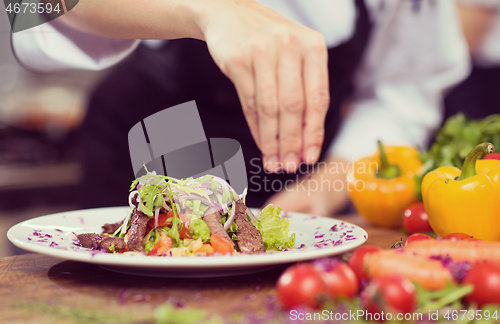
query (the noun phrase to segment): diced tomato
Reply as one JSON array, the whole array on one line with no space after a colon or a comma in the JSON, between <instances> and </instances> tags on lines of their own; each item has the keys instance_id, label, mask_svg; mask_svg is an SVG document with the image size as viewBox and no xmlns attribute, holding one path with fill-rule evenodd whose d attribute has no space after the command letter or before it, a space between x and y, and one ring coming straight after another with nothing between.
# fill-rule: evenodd
<instances>
[{"instance_id":1,"label":"diced tomato","mask_svg":"<svg viewBox=\"0 0 500 324\"><path fill-rule=\"evenodd\" d=\"M221 238L215 234L211 234L210 240L211 242L212 247L214 251L224 255L225 254L230 254L234 252L234 248L232 243L226 240Z\"/></svg>"},{"instance_id":2,"label":"diced tomato","mask_svg":"<svg viewBox=\"0 0 500 324\"><path fill-rule=\"evenodd\" d=\"M191 239L192 237L188 232L190 221L188 220L183 223L183 226L179 234L180 234L180 238L185 239Z\"/></svg>"},{"instance_id":3,"label":"diced tomato","mask_svg":"<svg viewBox=\"0 0 500 324\"><path fill-rule=\"evenodd\" d=\"M155 254L159 256L163 255L169 251L172 245L172 240L166 233L162 231L161 233L160 240L156 243L151 251L148 255L152 255Z\"/></svg>"},{"instance_id":4,"label":"diced tomato","mask_svg":"<svg viewBox=\"0 0 500 324\"><path fill-rule=\"evenodd\" d=\"M158 227L161 227L168 226L172 225L172 222L166 222L167 219L172 217L174 216L173 211L171 211L165 214L160 214L158 218ZM153 218L149 220L148 225L152 228L156 227L155 226L155 219Z\"/></svg>"}]
</instances>

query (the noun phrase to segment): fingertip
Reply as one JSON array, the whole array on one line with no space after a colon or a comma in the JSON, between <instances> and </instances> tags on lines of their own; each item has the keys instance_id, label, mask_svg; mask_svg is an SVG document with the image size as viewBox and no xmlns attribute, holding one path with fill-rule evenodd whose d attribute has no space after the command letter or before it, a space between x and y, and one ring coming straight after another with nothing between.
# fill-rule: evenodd
<instances>
[{"instance_id":1,"label":"fingertip","mask_svg":"<svg viewBox=\"0 0 500 324\"><path fill-rule=\"evenodd\" d=\"M279 172L281 169L281 165L277 156L276 155L268 156L263 155L264 161L263 167L264 165L264 167L268 172L275 173Z\"/></svg>"},{"instance_id":2,"label":"fingertip","mask_svg":"<svg viewBox=\"0 0 500 324\"><path fill-rule=\"evenodd\" d=\"M321 150L318 145L312 145L307 148L303 157L303 160L308 164L313 164L317 162L318 162L320 156Z\"/></svg>"},{"instance_id":3,"label":"fingertip","mask_svg":"<svg viewBox=\"0 0 500 324\"><path fill-rule=\"evenodd\" d=\"M300 159L298 155L294 152L290 152L285 155L283 159L284 169L286 172L291 173L295 172L297 170L300 163Z\"/></svg>"}]
</instances>

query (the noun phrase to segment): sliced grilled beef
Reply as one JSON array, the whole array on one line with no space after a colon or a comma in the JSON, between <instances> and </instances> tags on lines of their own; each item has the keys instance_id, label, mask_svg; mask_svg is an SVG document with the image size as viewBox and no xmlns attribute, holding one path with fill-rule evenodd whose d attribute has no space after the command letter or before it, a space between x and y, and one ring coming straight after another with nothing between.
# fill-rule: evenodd
<instances>
[{"instance_id":1,"label":"sliced grilled beef","mask_svg":"<svg viewBox=\"0 0 500 324\"><path fill-rule=\"evenodd\" d=\"M113 234L123 223L123 221L122 221L115 223L111 224L107 223L101 227L103 231L103 233L109 234Z\"/></svg>"},{"instance_id":2,"label":"sliced grilled beef","mask_svg":"<svg viewBox=\"0 0 500 324\"><path fill-rule=\"evenodd\" d=\"M102 238L99 234L93 233L83 233L85 234L81 234L77 235L78 240L79 240L82 247L87 248L93 248L94 246L94 240L97 238L103 239Z\"/></svg>"},{"instance_id":3,"label":"sliced grilled beef","mask_svg":"<svg viewBox=\"0 0 500 324\"><path fill-rule=\"evenodd\" d=\"M252 253L261 252L265 252L265 247L262 241L262 237L260 232L248 219L246 213L246 206L240 201L236 201L235 204L236 211L235 212L235 221L238 228L236 232L238 239L237 243L238 247L241 252L248 252Z\"/></svg>"},{"instance_id":4,"label":"sliced grilled beef","mask_svg":"<svg viewBox=\"0 0 500 324\"><path fill-rule=\"evenodd\" d=\"M117 252L120 250L123 250L126 246L124 239L122 238L112 237L106 236L101 240L100 241L96 240L95 241L97 244L97 249L104 250L107 252L114 252L110 249L113 247L113 250Z\"/></svg>"},{"instance_id":5,"label":"sliced grilled beef","mask_svg":"<svg viewBox=\"0 0 500 324\"><path fill-rule=\"evenodd\" d=\"M137 209L138 205L138 201L137 196L138 198L139 193L135 193L133 197L132 196L131 201L132 205L134 205Z\"/></svg>"},{"instance_id":6,"label":"sliced grilled beef","mask_svg":"<svg viewBox=\"0 0 500 324\"><path fill-rule=\"evenodd\" d=\"M221 221L221 217L220 212L212 208L210 208L206 213L203 219L206 223L211 233L216 235L221 238L226 240L232 244L233 244L233 242L227 233L224 229Z\"/></svg>"},{"instance_id":7,"label":"sliced grilled beef","mask_svg":"<svg viewBox=\"0 0 500 324\"><path fill-rule=\"evenodd\" d=\"M93 248L97 250L103 250L107 252L112 252L111 246L112 248L113 246L115 251L125 249L126 245L123 238L118 238L107 236L102 236L98 234L94 233L85 233L83 234L77 235L81 245L86 248Z\"/></svg>"},{"instance_id":8,"label":"sliced grilled beef","mask_svg":"<svg viewBox=\"0 0 500 324\"><path fill-rule=\"evenodd\" d=\"M146 236L147 226L149 219L145 214L139 211L135 210L132 216L131 223L127 245L129 251L136 251L140 252L144 251L144 247L142 243L145 236Z\"/></svg>"}]
</instances>

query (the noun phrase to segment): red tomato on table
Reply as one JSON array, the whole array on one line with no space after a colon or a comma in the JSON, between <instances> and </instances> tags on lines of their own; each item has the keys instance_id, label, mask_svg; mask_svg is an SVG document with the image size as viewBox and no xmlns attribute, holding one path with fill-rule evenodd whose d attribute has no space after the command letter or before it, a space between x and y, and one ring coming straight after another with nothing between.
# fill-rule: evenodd
<instances>
[{"instance_id":1,"label":"red tomato on table","mask_svg":"<svg viewBox=\"0 0 500 324\"><path fill-rule=\"evenodd\" d=\"M474 265L472 268L463 280L463 285L472 284L474 287L474 291L465 297L466 302L477 304L479 308L487 304L495 304L500 305L500 266L487 263Z\"/></svg>"},{"instance_id":2,"label":"red tomato on table","mask_svg":"<svg viewBox=\"0 0 500 324\"><path fill-rule=\"evenodd\" d=\"M422 232L431 232L433 231L429 223L428 217L424 207L423 203L416 203L411 205L404 211L403 216L403 226L408 233L411 234Z\"/></svg>"},{"instance_id":3,"label":"red tomato on table","mask_svg":"<svg viewBox=\"0 0 500 324\"><path fill-rule=\"evenodd\" d=\"M417 233L410 235L406 240L403 246L407 246L407 245L412 243L413 242L421 240L434 240L434 238L433 238L428 235L421 233Z\"/></svg>"},{"instance_id":4,"label":"red tomato on table","mask_svg":"<svg viewBox=\"0 0 500 324\"><path fill-rule=\"evenodd\" d=\"M277 293L279 302L284 308L289 309L298 306L306 306L315 309L319 309L324 302L329 299L335 299L341 297L351 298L355 296L358 290L358 285L356 276L351 268L346 264L340 261L333 259L321 259L311 263L300 263L292 266L285 270L278 280L277 285Z\"/></svg>"},{"instance_id":5,"label":"red tomato on table","mask_svg":"<svg viewBox=\"0 0 500 324\"><path fill-rule=\"evenodd\" d=\"M375 246L366 245L361 247L354 251L349 259L348 264L352 269L356 275L359 283L361 285L368 282L368 277L365 270L365 256L383 250L379 247Z\"/></svg>"},{"instance_id":6,"label":"red tomato on table","mask_svg":"<svg viewBox=\"0 0 500 324\"><path fill-rule=\"evenodd\" d=\"M366 311L373 314L381 314L381 312L388 313L410 313L416 308L417 298L416 289L413 283L407 278L402 276L394 275L392 276L386 276L373 279L361 294L361 300Z\"/></svg>"},{"instance_id":7,"label":"red tomato on table","mask_svg":"<svg viewBox=\"0 0 500 324\"><path fill-rule=\"evenodd\" d=\"M488 159L491 159L500 160L500 153L491 153L486 155L482 158L486 160Z\"/></svg>"}]
</instances>

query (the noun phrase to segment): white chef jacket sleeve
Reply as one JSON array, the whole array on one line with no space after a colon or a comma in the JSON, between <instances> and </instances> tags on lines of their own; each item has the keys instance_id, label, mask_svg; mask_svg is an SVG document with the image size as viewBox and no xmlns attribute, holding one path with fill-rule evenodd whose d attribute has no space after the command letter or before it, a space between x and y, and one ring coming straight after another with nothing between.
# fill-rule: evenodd
<instances>
[{"instance_id":1,"label":"white chef jacket sleeve","mask_svg":"<svg viewBox=\"0 0 500 324\"><path fill-rule=\"evenodd\" d=\"M102 70L115 64L131 53L139 44L140 40L134 40L112 39L86 33L76 30L55 19L49 22L23 31L17 32L12 34L12 48L19 62L28 69L41 72L47 72L68 69Z\"/></svg>"},{"instance_id":2,"label":"white chef jacket sleeve","mask_svg":"<svg viewBox=\"0 0 500 324\"><path fill-rule=\"evenodd\" d=\"M379 138L386 144L407 145L425 147L433 131L439 126L442 119L442 99L444 91L464 78L469 72L469 62L466 44L459 23L454 1L385 1L385 7L377 5L370 8L373 21L372 37L355 82L356 89L354 100L335 141L331 145L329 154L352 161L376 151L376 143ZM419 3L420 7L415 7L415 3ZM367 1L373 3L379 1Z\"/></svg>"}]
</instances>

